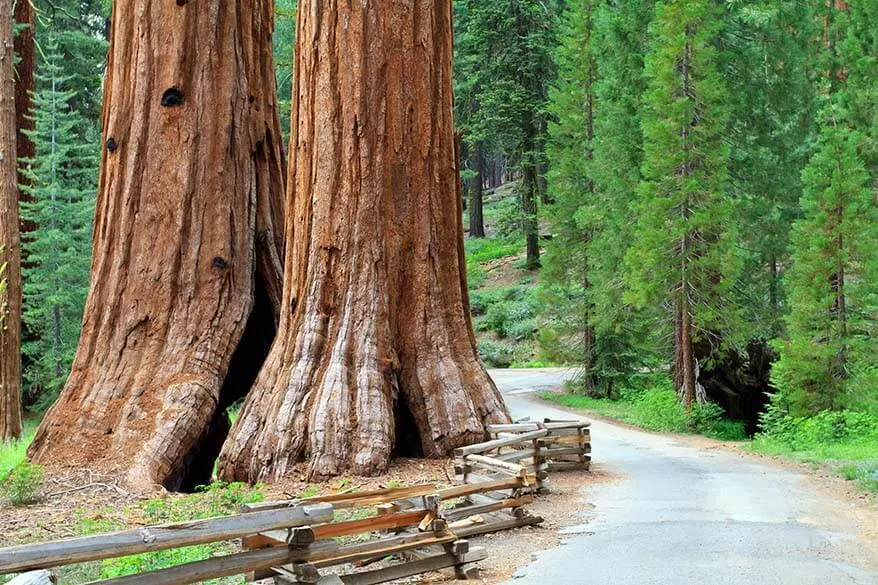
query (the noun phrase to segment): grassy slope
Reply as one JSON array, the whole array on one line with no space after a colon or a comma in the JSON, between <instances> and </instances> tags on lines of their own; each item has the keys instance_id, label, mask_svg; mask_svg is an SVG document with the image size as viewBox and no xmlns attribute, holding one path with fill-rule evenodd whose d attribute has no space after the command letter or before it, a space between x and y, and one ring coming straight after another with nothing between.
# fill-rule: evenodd
<instances>
[{"instance_id":1,"label":"grassy slope","mask_svg":"<svg viewBox=\"0 0 878 585\"><path fill-rule=\"evenodd\" d=\"M665 382L645 381L649 386L641 389L630 389L622 391L620 400L598 399L576 394L549 392L542 394L542 398L563 406L618 420L651 431L693 434L700 434L721 440L736 441L747 440L743 423L726 419L719 408L714 405L707 405L696 407L690 416L685 412L673 389Z\"/></svg>"},{"instance_id":2,"label":"grassy slope","mask_svg":"<svg viewBox=\"0 0 878 585\"><path fill-rule=\"evenodd\" d=\"M516 183L508 183L486 194L484 210L486 238L477 239L467 238L465 242L468 281L476 333L481 357L489 367L523 367L545 365L537 361L537 330L535 289L538 282L538 272L526 270L524 266L525 241L518 233L505 233L514 230L515 222ZM468 217L465 211L463 224L468 227Z\"/></svg>"},{"instance_id":3,"label":"grassy slope","mask_svg":"<svg viewBox=\"0 0 878 585\"><path fill-rule=\"evenodd\" d=\"M26 450L33 438L38 421L33 419L27 419L24 423L24 430L22 440L6 443L0 442L0 478L5 477L9 470L24 461Z\"/></svg>"}]
</instances>

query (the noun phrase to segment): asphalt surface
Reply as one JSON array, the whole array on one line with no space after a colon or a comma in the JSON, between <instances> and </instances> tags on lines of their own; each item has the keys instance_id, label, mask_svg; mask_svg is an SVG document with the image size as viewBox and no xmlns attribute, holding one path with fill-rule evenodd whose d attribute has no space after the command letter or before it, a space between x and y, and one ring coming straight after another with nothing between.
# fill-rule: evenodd
<instances>
[{"instance_id":1,"label":"asphalt surface","mask_svg":"<svg viewBox=\"0 0 878 585\"><path fill-rule=\"evenodd\" d=\"M849 504L837 500L822 492L798 470L761 463L748 457L669 436L647 433L595 420L592 425L593 458L597 469L619 476L618 480L584 486L581 497L594 508L582 515L581 522L564 530L569 536L559 547L538 554L535 560L518 571L509 584L533 585L878 585L878 561L874 547L857 539L858 528ZM571 414L536 399L535 391L557 386L571 371L547 370L491 370L514 417L569 418Z\"/></svg>"}]
</instances>

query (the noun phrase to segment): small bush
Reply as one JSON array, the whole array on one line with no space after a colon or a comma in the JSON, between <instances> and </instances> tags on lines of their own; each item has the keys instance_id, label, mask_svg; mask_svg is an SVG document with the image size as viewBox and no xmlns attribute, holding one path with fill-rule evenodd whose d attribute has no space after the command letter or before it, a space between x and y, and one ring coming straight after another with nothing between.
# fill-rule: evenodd
<instances>
[{"instance_id":1,"label":"small bush","mask_svg":"<svg viewBox=\"0 0 878 585\"><path fill-rule=\"evenodd\" d=\"M748 439L744 422L727 419L724 409L719 405L713 402L706 402L694 405L690 417L690 423L696 432L715 438L725 440L740 441Z\"/></svg>"},{"instance_id":2,"label":"small bush","mask_svg":"<svg viewBox=\"0 0 878 585\"><path fill-rule=\"evenodd\" d=\"M508 368L514 360L514 353L513 348L505 344L488 340L483 340L478 342L478 348L479 354L484 363L489 367L498 368Z\"/></svg>"},{"instance_id":3,"label":"small bush","mask_svg":"<svg viewBox=\"0 0 878 585\"><path fill-rule=\"evenodd\" d=\"M482 326L497 333L502 338L508 338L519 340L526 338L532 338L536 332L535 311L530 299L524 300L506 300L494 303L487 307Z\"/></svg>"},{"instance_id":4,"label":"small bush","mask_svg":"<svg viewBox=\"0 0 878 585\"><path fill-rule=\"evenodd\" d=\"M12 506L24 506L38 502L40 498L39 493L42 485L44 473L43 467L26 462L22 462L11 469L6 475L0 487L0 495L5 503Z\"/></svg>"},{"instance_id":5,"label":"small bush","mask_svg":"<svg viewBox=\"0 0 878 585\"><path fill-rule=\"evenodd\" d=\"M497 235L501 238L505 239L520 238L523 233L523 227L526 217L522 209L519 196L500 201L495 207L494 218L494 227Z\"/></svg>"}]
</instances>

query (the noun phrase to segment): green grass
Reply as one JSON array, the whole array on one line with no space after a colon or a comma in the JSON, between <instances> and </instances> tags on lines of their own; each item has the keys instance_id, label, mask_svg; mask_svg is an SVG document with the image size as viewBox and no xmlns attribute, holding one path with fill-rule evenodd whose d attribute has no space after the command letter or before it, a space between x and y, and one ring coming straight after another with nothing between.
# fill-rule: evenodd
<instances>
[{"instance_id":1,"label":"green grass","mask_svg":"<svg viewBox=\"0 0 878 585\"><path fill-rule=\"evenodd\" d=\"M11 469L25 460L26 451L32 440L39 421L29 419L24 422L23 436L20 440L7 443L0 442L0 478L4 477Z\"/></svg>"},{"instance_id":2,"label":"green grass","mask_svg":"<svg viewBox=\"0 0 878 585\"><path fill-rule=\"evenodd\" d=\"M798 461L827 467L846 479L857 483L860 488L878 493L878 416L851 411L833 412L825 411L809 417L771 417L767 419L767 432L757 435L750 448L755 452L785 457Z\"/></svg>"},{"instance_id":3,"label":"green grass","mask_svg":"<svg viewBox=\"0 0 878 585\"><path fill-rule=\"evenodd\" d=\"M139 503L125 512L136 516L146 524L158 524L187 521L239 513L242 504L263 501L260 486L249 487L241 483L218 483L204 487L194 494L150 499ZM66 569L63 582L81 583L97 579L108 579L155 570L206 559L219 555L235 552L238 548L230 542L220 542L128 556L95 563L87 563ZM94 534L123 529L126 525L116 510L81 510L74 530L81 535ZM243 575L207 581L212 584L237 585L245 583Z\"/></svg>"},{"instance_id":4,"label":"green grass","mask_svg":"<svg viewBox=\"0 0 878 585\"><path fill-rule=\"evenodd\" d=\"M583 410L618 420L651 431L699 434L723 440L739 441L746 439L743 423L726 419L717 405L711 404L696 406L691 414L687 414L670 385L664 382L643 390L622 390L620 400L598 399L576 394L547 392L540 395L544 399L577 410Z\"/></svg>"},{"instance_id":5,"label":"green grass","mask_svg":"<svg viewBox=\"0 0 878 585\"><path fill-rule=\"evenodd\" d=\"M484 263L510 256L516 256L524 251L525 247L525 242L523 238L498 239L486 238L470 238L465 241L465 249L468 262Z\"/></svg>"}]
</instances>

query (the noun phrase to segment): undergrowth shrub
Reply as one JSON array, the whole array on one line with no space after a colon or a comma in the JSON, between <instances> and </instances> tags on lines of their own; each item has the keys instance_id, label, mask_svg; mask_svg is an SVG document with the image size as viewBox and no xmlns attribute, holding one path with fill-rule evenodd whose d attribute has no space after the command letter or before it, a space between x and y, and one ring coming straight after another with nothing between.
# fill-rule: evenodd
<instances>
[{"instance_id":1,"label":"undergrowth shrub","mask_svg":"<svg viewBox=\"0 0 878 585\"><path fill-rule=\"evenodd\" d=\"M467 261L466 265L467 283L468 290L474 290L480 288L484 283L487 277L487 272L481 265L476 262Z\"/></svg>"},{"instance_id":2,"label":"undergrowth shrub","mask_svg":"<svg viewBox=\"0 0 878 585\"><path fill-rule=\"evenodd\" d=\"M761 418L762 432L757 439L774 441L786 446L794 451L812 450L831 444L839 443L878 442L878 416L867 413L848 411L823 411L811 417L795 417L783 414L779 409L770 406Z\"/></svg>"},{"instance_id":3,"label":"undergrowth shrub","mask_svg":"<svg viewBox=\"0 0 878 585\"><path fill-rule=\"evenodd\" d=\"M618 400L598 399L582 395L554 395L550 393L546 396L553 400L569 406L596 410L649 430L665 432L690 433L697 433L724 440L742 440L746 438L744 423L728 419L720 406L711 402L693 405L691 412L687 413L670 381L663 375L646 375L633 378L629 384L619 392ZM569 385L569 389L576 389L576 385Z\"/></svg>"},{"instance_id":4,"label":"undergrowth shrub","mask_svg":"<svg viewBox=\"0 0 878 585\"><path fill-rule=\"evenodd\" d=\"M505 343L488 340L482 340L478 342L478 351L481 358L486 366L494 368L508 368L514 361L514 349Z\"/></svg>"},{"instance_id":5,"label":"undergrowth shrub","mask_svg":"<svg viewBox=\"0 0 878 585\"><path fill-rule=\"evenodd\" d=\"M18 507L32 504L40 501L40 491L43 482L44 468L38 465L32 464L25 461L20 463L7 472L0 486L0 498L8 505Z\"/></svg>"}]
</instances>

